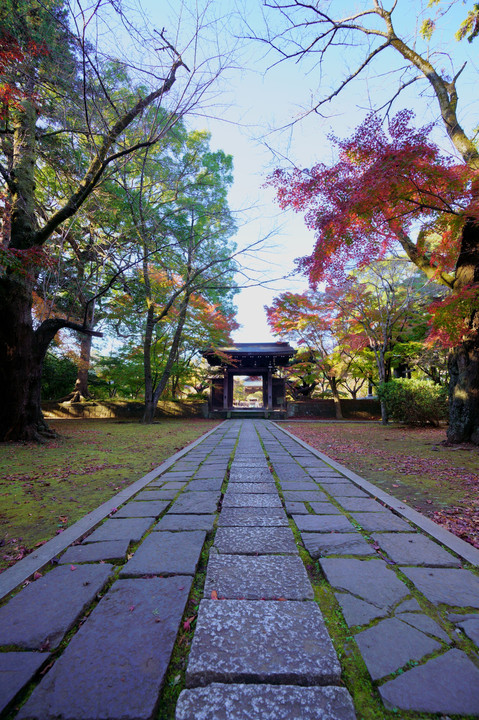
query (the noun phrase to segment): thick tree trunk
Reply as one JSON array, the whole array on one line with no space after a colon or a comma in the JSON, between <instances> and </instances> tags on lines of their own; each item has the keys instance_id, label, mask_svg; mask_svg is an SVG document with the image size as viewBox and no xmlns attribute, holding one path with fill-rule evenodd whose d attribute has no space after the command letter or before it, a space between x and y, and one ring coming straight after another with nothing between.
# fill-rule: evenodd
<instances>
[{"instance_id":1,"label":"thick tree trunk","mask_svg":"<svg viewBox=\"0 0 479 720\"><path fill-rule=\"evenodd\" d=\"M2 309L2 319L0 329L0 441L38 441L53 435L44 420L40 406L42 365L46 350L38 341L32 326L31 300L32 296L30 283L22 278L15 279L7 276L0 281L0 305Z\"/></svg>"},{"instance_id":2,"label":"thick tree trunk","mask_svg":"<svg viewBox=\"0 0 479 720\"><path fill-rule=\"evenodd\" d=\"M449 423L447 438L450 443L471 442L479 445L479 308L472 308L468 317L469 337L462 343L451 351L448 360L450 378L449 385ZM466 287L477 287L479 296L479 227L475 221L469 220L464 226L459 257L456 266L456 279L453 291L459 292Z\"/></svg>"},{"instance_id":3,"label":"thick tree trunk","mask_svg":"<svg viewBox=\"0 0 479 720\"><path fill-rule=\"evenodd\" d=\"M476 337L476 341L466 342L452 350L449 357L449 371L450 375L449 394L449 425L447 433L448 442L454 443L471 442L479 445L479 343Z\"/></svg>"},{"instance_id":4,"label":"thick tree trunk","mask_svg":"<svg viewBox=\"0 0 479 720\"><path fill-rule=\"evenodd\" d=\"M342 420L343 418L340 398L338 390L338 386L336 378L333 376L328 376L328 380L331 390L333 398L335 411L335 418L338 420Z\"/></svg>"}]
</instances>

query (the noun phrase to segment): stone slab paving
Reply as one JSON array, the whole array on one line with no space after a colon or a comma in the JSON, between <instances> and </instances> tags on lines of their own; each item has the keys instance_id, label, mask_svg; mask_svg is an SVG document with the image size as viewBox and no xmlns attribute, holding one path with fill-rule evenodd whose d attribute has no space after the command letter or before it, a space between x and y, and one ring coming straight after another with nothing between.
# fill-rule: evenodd
<instances>
[{"instance_id":1,"label":"stone slab paving","mask_svg":"<svg viewBox=\"0 0 479 720\"><path fill-rule=\"evenodd\" d=\"M385 507L373 499L358 497L339 497L338 502L345 510L350 511L375 512L384 512L389 513L390 511Z\"/></svg>"},{"instance_id":2,"label":"stone slab paving","mask_svg":"<svg viewBox=\"0 0 479 720\"><path fill-rule=\"evenodd\" d=\"M422 632L396 618L387 618L376 625L357 634L355 639L371 676L375 680L384 677L404 666L409 662L421 660L422 657L441 648L441 644Z\"/></svg>"},{"instance_id":3,"label":"stone slab paving","mask_svg":"<svg viewBox=\"0 0 479 720\"><path fill-rule=\"evenodd\" d=\"M336 514L341 514L341 510L330 502L317 502L313 501L308 503L309 505L316 514L329 514L327 515Z\"/></svg>"},{"instance_id":4,"label":"stone slab paving","mask_svg":"<svg viewBox=\"0 0 479 720\"><path fill-rule=\"evenodd\" d=\"M112 518L107 520L85 539L83 543L129 539L129 541L138 542L153 524L156 519L147 517L145 518Z\"/></svg>"},{"instance_id":5,"label":"stone slab paving","mask_svg":"<svg viewBox=\"0 0 479 720\"><path fill-rule=\"evenodd\" d=\"M231 600L201 600L197 623L186 672L186 687L204 686L212 682L236 682L309 684L313 685L338 684L340 677L340 666L317 604L310 602Z\"/></svg>"},{"instance_id":6,"label":"stone slab paving","mask_svg":"<svg viewBox=\"0 0 479 720\"><path fill-rule=\"evenodd\" d=\"M194 479L185 487L185 492L191 492L195 491L204 492L208 491L213 492L219 493L223 482L223 478L212 480L214 479Z\"/></svg>"},{"instance_id":7,"label":"stone slab paving","mask_svg":"<svg viewBox=\"0 0 479 720\"><path fill-rule=\"evenodd\" d=\"M254 492L256 494L272 494L277 495L277 490L274 482L243 482L237 481L235 482L230 482L228 488L227 494L231 493L250 493Z\"/></svg>"},{"instance_id":8,"label":"stone slab paving","mask_svg":"<svg viewBox=\"0 0 479 720\"><path fill-rule=\"evenodd\" d=\"M213 555L209 558L204 593L208 598L214 590L220 599L240 599L261 600L278 599L299 600L314 599L314 594L303 564L298 556L263 556Z\"/></svg>"},{"instance_id":9,"label":"stone slab paving","mask_svg":"<svg viewBox=\"0 0 479 720\"><path fill-rule=\"evenodd\" d=\"M330 495L336 498L354 497L361 498L369 499L369 495L352 483L344 483L336 482L334 483L329 483L325 489Z\"/></svg>"},{"instance_id":10,"label":"stone slab paving","mask_svg":"<svg viewBox=\"0 0 479 720\"><path fill-rule=\"evenodd\" d=\"M147 517L158 518L161 513L165 510L168 505L168 501L139 501L133 500L126 504L115 513L115 518L130 518Z\"/></svg>"},{"instance_id":11,"label":"stone slab paving","mask_svg":"<svg viewBox=\"0 0 479 720\"><path fill-rule=\"evenodd\" d=\"M414 528L409 523L390 512L373 513L365 512L352 512L351 517L355 519L363 529L368 532L392 531L399 532L414 532Z\"/></svg>"},{"instance_id":12,"label":"stone slab paving","mask_svg":"<svg viewBox=\"0 0 479 720\"><path fill-rule=\"evenodd\" d=\"M456 557L431 540L423 535L417 534L399 534L381 533L372 535L373 539L386 553L393 561L401 565L410 565L421 566L426 565L431 567L440 566L461 567L461 561Z\"/></svg>"},{"instance_id":13,"label":"stone slab paving","mask_svg":"<svg viewBox=\"0 0 479 720\"><path fill-rule=\"evenodd\" d=\"M303 514L307 515L311 513L306 506L304 502L297 501L293 501L285 500L284 505L286 511L288 515Z\"/></svg>"},{"instance_id":14,"label":"stone slab paving","mask_svg":"<svg viewBox=\"0 0 479 720\"><path fill-rule=\"evenodd\" d=\"M126 556L130 542L127 538L122 540L118 540L90 543L82 545L71 546L61 557L59 561L61 564L82 563L87 563L105 561L123 560Z\"/></svg>"},{"instance_id":15,"label":"stone slab paving","mask_svg":"<svg viewBox=\"0 0 479 720\"><path fill-rule=\"evenodd\" d=\"M314 558L323 557L329 555L359 555L364 556L371 555L375 555L375 551L373 547L365 541L363 537L358 533L331 533L327 534L302 532L301 535L303 542L310 555Z\"/></svg>"},{"instance_id":16,"label":"stone slab paving","mask_svg":"<svg viewBox=\"0 0 479 720\"><path fill-rule=\"evenodd\" d=\"M194 575L206 535L204 531L159 532L153 532L147 537L121 571L120 575L127 577L148 575L177 574Z\"/></svg>"},{"instance_id":17,"label":"stone slab paving","mask_svg":"<svg viewBox=\"0 0 479 720\"><path fill-rule=\"evenodd\" d=\"M479 668L459 649L452 649L445 654L430 660L425 664L414 668L379 687L380 694L386 706L421 712L479 716Z\"/></svg>"},{"instance_id":18,"label":"stone slab paving","mask_svg":"<svg viewBox=\"0 0 479 720\"><path fill-rule=\"evenodd\" d=\"M311 515L293 515L293 518L300 532L306 531L322 533L340 532L349 533L357 532L353 525L345 516L339 515Z\"/></svg>"},{"instance_id":19,"label":"stone slab paving","mask_svg":"<svg viewBox=\"0 0 479 720\"><path fill-rule=\"evenodd\" d=\"M60 717L66 720L149 720L154 712L160 689L169 661L191 584L191 577L177 577L171 578L131 579L117 581L91 614L70 643L64 653L40 683L17 717L30 720L56 720Z\"/></svg>"},{"instance_id":20,"label":"stone slab paving","mask_svg":"<svg viewBox=\"0 0 479 720\"><path fill-rule=\"evenodd\" d=\"M214 546L219 553L228 555L235 554L249 555L274 554L297 554L298 550L291 529L287 527L229 527L223 526L218 528L215 538Z\"/></svg>"},{"instance_id":21,"label":"stone slab paving","mask_svg":"<svg viewBox=\"0 0 479 720\"><path fill-rule=\"evenodd\" d=\"M447 617L450 621L455 623L475 644L479 646L479 614L462 614L448 613Z\"/></svg>"},{"instance_id":22,"label":"stone slab paving","mask_svg":"<svg viewBox=\"0 0 479 720\"><path fill-rule=\"evenodd\" d=\"M42 577L26 586L5 605L0 608L0 646L10 645L28 649L41 650L52 650L59 645L63 637L79 618L84 610L92 601L108 580L112 570L110 563L96 565L81 565L72 570L70 566L63 565L52 570Z\"/></svg>"},{"instance_id":23,"label":"stone slab paving","mask_svg":"<svg viewBox=\"0 0 479 720\"><path fill-rule=\"evenodd\" d=\"M166 669L206 535L215 532L186 673L187 685L177 706L176 720L264 719L289 720L352 720L355 716L350 696L341 683L340 666L288 523L294 523L312 560L330 584L385 706L415 712L479 716L479 655L470 651L479 637L479 577L461 567L461 561L380 503L370 494L267 421L232 421L225 423L132 498L119 512L145 513L145 517L115 515L59 559L60 565L23 589L0 609L0 703L18 702L32 677L38 685L17 716L23 720L126 720L154 718ZM50 653L74 624L77 628L63 652L50 667ZM82 623L77 622L102 589L105 595ZM225 496L220 495L231 453L235 452ZM131 558L125 558L130 542L142 541ZM281 481L279 495L265 453ZM107 588L113 570L122 577ZM104 563L107 559L121 564L119 569ZM37 670L47 663L43 677Z\"/></svg>"},{"instance_id":24,"label":"stone slab paving","mask_svg":"<svg viewBox=\"0 0 479 720\"><path fill-rule=\"evenodd\" d=\"M239 493L234 490L230 490L225 493L223 501L223 508L282 508L282 504L277 492L273 494L267 494L263 493L259 494L249 493Z\"/></svg>"},{"instance_id":25,"label":"stone slab paving","mask_svg":"<svg viewBox=\"0 0 479 720\"><path fill-rule=\"evenodd\" d=\"M208 515L180 514L171 514L167 513L153 528L154 531L178 531L199 530L212 531L216 516L212 514Z\"/></svg>"},{"instance_id":26,"label":"stone slab paving","mask_svg":"<svg viewBox=\"0 0 479 720\"><path fill-rule=\"evenodd\" d=\"M0 654L0 713L5 710L19 692L23 689L49 657L49 653L31 652L4 652Z\"/></svg>"},{"instance_id":27,"label":"stone slab paving","mask_svg":"<svg viewBox=\"0 0 479 720\"><path fill-rule=\"evenodd\" d=\"M166 494L172 497L165 498L165 494L161 489L155 489L157 488L150 489L149 486L135 496L135 501L165 501L168 505L168 500L174 499L176 493L171 492L167 492Z\"/></svg>"},{"instance_id":28,"label":"stone slab paving","mask_svg":"<svg viewBox=\"0 0 479 720\"><path fill-rule=\"evenodd\" d=\"M170 512L177 514L211 514L217 511L217 506L220 496L219 492L204 491L191 491L193 492L184 493L178 498L170 510Z\"/></svg>"},{"instance_id":29,"label":"stone slab paving","mask_svg":"<svg viewBox=\"0 0 479 720\"><path fill-rule=\"evenodd\" d=\"M438 568L404 567L403 572L425 596L429 600L435 604L479 608L479 578L468 570L443 568Z\"/></svg>"},{"instance_id":30,"label":"stone slab paving","mask_svg":"<svg viewBox=\"0 0 479 720\"><path fill-rule=\"evenodd\" d=\"M390 609L409 594L409 589L384 562L378 559L365 560L336 558L320 559L320 564L329 582L335 589L349 592L353 595L366 601L377 607Z\"/></svg>"},{"instance_id":31,"label":"stone slab paving","mask_svg":"<svg viewBox=\"0 0 479 720\"><path fill-rule=\"evenodd\" d=\"M328 500L327 496L322 492L318 489L312 491L296 490L298 491L284 491L284 496L285 500L295 501L310 502L323 502Z\"/></svg>"},{"instance_id":32,"label":"stone slab paving","mask_svg":"<svg viewBox=\"0 0 479 720\"><path fill-rule=\"evenodd\" d=\"M355 714L351 699L345 688L335 687L303 687L292 685L279 686L262 684L234 684L212 683L204 688L197 688L181 691L176 710L176 720L244 720L248 719L265 720L355 720Z\"/></svg>"},{"instance_id":33,"label":"stone slab paving","mask_svg":"<svg viewBox=\"0 0 479 720\"><path fill-rule=\"evenodd\" d=\"M218 519L218 526L249 526L260 527L289 526L287 516L282 508L252 508L224 507Z\"/></svg>"}]
</instances>

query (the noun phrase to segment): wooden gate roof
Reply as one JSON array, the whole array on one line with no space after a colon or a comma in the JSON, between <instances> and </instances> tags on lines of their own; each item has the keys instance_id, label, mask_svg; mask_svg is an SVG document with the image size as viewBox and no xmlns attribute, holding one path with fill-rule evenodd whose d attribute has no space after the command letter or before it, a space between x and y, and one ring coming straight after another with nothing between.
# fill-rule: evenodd
<instances>
[{"instance_id":1,"label":"wooden gate roof","mask_svg":"<svg viewBox=\"0 0 479 720\"><path fill-rule=\"evenodd\" d=\"M270 367L286 366L297 351L286 342L277 342L275 343L236 343L220 348L209 348L203 352L203 356L211 366L226 366L230 365L236 368L246 367L251 368L266 369Z\"/></svg>"}]
</instances>

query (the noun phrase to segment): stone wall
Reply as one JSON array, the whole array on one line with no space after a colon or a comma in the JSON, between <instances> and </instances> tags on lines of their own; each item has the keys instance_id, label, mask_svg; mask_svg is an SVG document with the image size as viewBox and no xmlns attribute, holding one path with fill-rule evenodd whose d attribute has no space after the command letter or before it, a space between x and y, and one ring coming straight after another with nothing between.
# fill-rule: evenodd
<instances>
[{"instance_id":1,"label":"stone wall","mask_svg":"<svg viewBox=\"0 0 479 720\"><path fill-rule=\"evenodd\" d=\"M50 419L66 418L91 419L113 418L118 419L141 419L144 411L144 406L142 402L128 401L98 401L96 402L74 403L44 403L42 407L45 418ZM159 418L172 417L208 417L208 406L206 402L202 401L159 401L155 417Z\"/></svg>"},{"instance_id":2,"label":"stone wall","mask_svg":"<svg viewBox=\"0 0 479 720\"><path fill-rule=\"evenodd\" d=\"M317 400L289 401L287 407L287 416L293 418L309 417L323 419L335 419L335 413L334 401L329 399L315 399ZM344 419L359 420L373 420L380 419L381 413L380 404L378 400L372 399L341 399L341 408Z\"/></svg>"}]
</instances>

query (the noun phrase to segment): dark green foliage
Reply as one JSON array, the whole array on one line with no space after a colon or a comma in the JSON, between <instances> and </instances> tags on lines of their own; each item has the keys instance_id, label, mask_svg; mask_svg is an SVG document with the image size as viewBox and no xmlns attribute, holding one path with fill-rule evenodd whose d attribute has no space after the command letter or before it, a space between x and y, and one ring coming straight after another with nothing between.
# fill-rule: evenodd
<instances>
[{"instance_id":1,"label":"dark green foliage","mask_svg":"<svg viewBox=\"0 0 479 720\"><path fill-rule=\"evenodd\" d=\"M411 425L431 425L436 426L442 421L447 419L448 411L447 388L435 384L427 380L409 379L400 378L380 385L377 389L380 400L385 402L389 418L393 420Z\"/></svg>"},{"instance_id":2,"label":"dark green foliage","mask_svg":"<svg viewBox=\"0 0 479 720\"><path fill-rule=\"evenodd\" d=\"M58 400L72 391L78 374L78 369L75 363L67 357L59 357L51 353L47 353L43 363L42 380L42 400Z\"/></svg>"}]
</instances>

